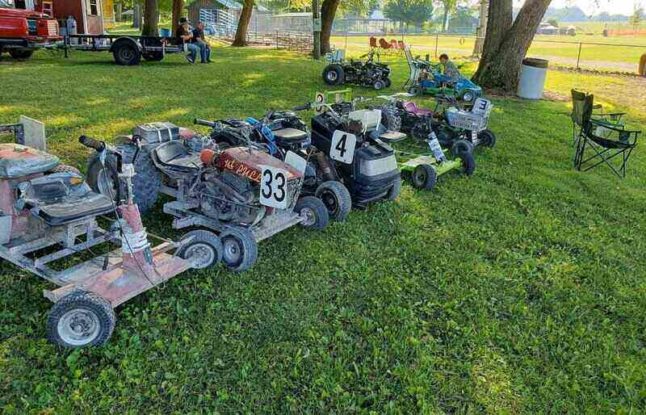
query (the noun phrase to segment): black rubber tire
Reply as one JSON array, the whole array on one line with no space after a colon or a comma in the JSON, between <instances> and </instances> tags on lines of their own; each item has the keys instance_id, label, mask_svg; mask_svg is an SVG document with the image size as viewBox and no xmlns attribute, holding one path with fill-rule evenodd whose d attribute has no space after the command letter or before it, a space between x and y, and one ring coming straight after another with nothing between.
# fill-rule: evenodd
<instances>
[{"instance_id":1,"label":"black rubber tire","mask_svg":"<svg viewBox=\"0 0 646 415\"><path fill-rule=\"evenodd\" d=\"M392 84L392 80L391 82L390 78L385 78L383 79L385 86L385 88L389 88Z\"/></svg>"},{"instance_id":2,"label":"black rubber tire","mask_svg":"<svg viewBox=\"0 0 646 415\"><path fill-rule=\"evenodd\" d=\"M352 207L352 199L349 191L343 183L336 181L327 181L318 186L315 192L315 196L323 202L327 209L329 217L334 220L341 222L344 221L350 212Z\"/></svg>"},{"instance_id":3,"label":"black rubber tire","mask_svg":"<svg viewBox=\"0 0 646 415\"><path fill-rule=\"evenodd\" d=\"M178 256L184 259L189 259L191 256L196 254L198 249L203 251L199 253L204 253L204 250L208 250L208 260L197 264L193 269L206 269L214 266L222 260L223 250L222 242L220 240L217 235L209 231L200 229L189 232L183 236L180 242L192 237L192 239L181 246L177 253Z\"/></svg>"},{"instance_id":4,"label":"black rubber tire","mask_svg":"<svg viewBox=\"0 0 646 415\"><path fill-rule=\"evenodd\" d=\"M162 182L161 174L157 169L152 160L147 150L141 149L138 154L135 166L134 166L136 174L132 179L134 200L142 214L151 209L156 202L158 198ZM89 162L87 177L87 182L94 191L105 194L109 196L111 195L102 192L98 184L100 171L105 167L100 163L98 156L94 156ZM125 143L117 146L116 150L122 154L123 163L130 163L134 157L137 147L132 144ZM113 167L117 164L113 156L106 158L106 164L111 163ZM115 197L114 192L111 196Z\"/></svg>"},{"instance_id":5,"label":"black rubber tire","mask_svg":"<svg viewBox=\"0 0 646 415\"><path fill-rule=\"evenodd\" d=\"M470 176L475 172L476 166L475 157L474 159L473 153L469 152L465 152L458 155L462 162L462 171L465 175Z\"/></svg>"},{"instance_id":6,"label":"black rubber tire","mask_svg":"<svg viewBox=\"0 0 646 415\"><path fill-rule=\"evenodd\" d=\"M451 147L451 152L455 157L459 157L462 153L473 153L474 147L473 143L463 139L461 139L454 142Z\"/></svg>"},{"instance_id":7,"label":"black rubber tire","mask_svg":"<svg viewBox=\"0 0 646 415\"><path fill-rule=\"evenodd\" d=\"M50 170L49 169L49 173L72 173L82 177L82 175L79 169L70 165L64 164L60 164Z\"/></svg>"},{"instance_id":8,"label":"black rubber tire","mask_svg":"<svg viewBox=\"0 0 646 415\"><path fill-rule=\"evenodd\" d=\"M133 44L129 42L122 42L117 44L114 48L113 52L113 56L115 61L118 65L128 66L139 65L141 58L141 53L137 47Z\"/></svg>"},{"instance_id":9,"label":"black rubber tire","mask_svg":"<svg viewBox=\"0 0 646 415\"><path fill-rule=\"evenodd\" d=\"M496 136L491 130L487 129L486 129L479 132L477 137L478 137L479 142L482 146L489 147L494 147L496 143Z\"/></svg>"},{"instance_id":10,"label":"black rubber tire","mask_svg":"<svg viewBox=\"0 0 646 415\"><path fill-rule=\"evenodd\" d=\"M412 87L409 87L407 92L410 94L415 96L420 94L421 90L419 87L415 86L410 86Z\"/></svg>"},{"instance_id":11,"label":"black rubber tire","mask_svg":"<svg viewBox=\"0 0 646 415\"><path fill-rule=\"evenodd\" d=\"M387 105L380 108L382 116L381 117L381 124L389 131L399 132L401 129L402 120L398 113L398 110L392 106Z\"/></svg>"},{"instance_id":12,"label":"black rubber tire","mask_svg":"<svg viewBox=\"0 0 646 415\"><path fill-rule=\"evenodd\" d=\"M9 54L12 58L21 60L28 59L33 55L34 51L35 50L15 49L9 49L8 52Z\"/></svg>"},{"instance_id":13,"label":"black rubber tire","mask_svg":"<svg viewBox=\"0 0 646 415\"><path fill-rule=\"evenodd\" d=\"M238 272L242 272L248 270L256 263L258 255L258 250L254 235L251 231L245 228L235 227L230 227L219 235L223 246L223 254L222 261L231 271ZM234 260L229 259L229 253L232 248L242 251L240 257Z\"/></svg>"},{"instance_id":14,"label":"black rubber tire","mask_svg":"<svg viewBox=\"0 0 646 415\"><path fill-rule=\"evenodd\" d=\"M305 211L310 216L308 221L301 222L301 226L308 229L321 230L327 226L329 222L329 216L327 207L320 199L314 196L304 196L299 199L294 207L294 211L300 215Z\"/></svg>"},{"instance_id":15,"label":"black rubber tire","mask_svg":"<svg viewBox=\"0 0 646 415\"><path fill-rule=\"evenodd\" d=\"M66 348L74 348L90 346L99 346L105 344L111 336L116 324L116 316L109 302L103 298L93 293L87 292L74 292L67 295L54 304L49 313L46 326L47 338L53 343L58 346ZM72 344L62 338L59 332L59 323L66 314L75 309L79 309L94 314L97 319L99 332L91 339L85 343Z\"/></svg>"},{"instance_id":16,"label":"black rubber tire","mask_svg":"<svg viewBox=\"0 0 646 415\"><path fill-rule=\"evenodd\" d=\"M400 193L401 193L402 183L401 177L398 177L388 192L386 196L386 200L392 201L396 200Z\"/></svg>"},{"instance_id":17,"label":"black rubber tire","mask_svg":"<svg viewBox=\"0 0 646 415\"><path fill-rule=\"evenodd\" d=\"M385 82L381 80L378 80L373 83L373 88L376 90L380 90L384 88L385 88Z\"/></svg>"},{"instance_id":18,"label":"black rubber tire","mask_svg":"<svg viewBox=\"0 0 646 415\"><path fill-rule=\"evenodd\" d=\"M143 59L147 61L153 62L160 61L164 59L164 53L162 52L148 52L143 54L142 55Z\"/></svg>"},{"instance_id":19,"label":"black rubber tire","mask_svg":"<svg viewBox=\"0 0 646 415\"><path fill-rule=\"evenodd\" d=\"M411 181L414 187L418 189L427 190L432 190L435 186L437 182L437 174L435 170L431 165L427 164L421 164L416 166L411 175Z\"/></svg>"},{"instance_id":20,"label":"black rubber tire","mask_svg":"<svg viewBox=\"0 0 646 415\"><path fill-rule=\"evenodd\" d=\"M324 68L322 75L325 83L329 85L339 85L344 83L345 81L344 71L342 66L338 64L330 64Z\"/></svg>"}]
</instances>

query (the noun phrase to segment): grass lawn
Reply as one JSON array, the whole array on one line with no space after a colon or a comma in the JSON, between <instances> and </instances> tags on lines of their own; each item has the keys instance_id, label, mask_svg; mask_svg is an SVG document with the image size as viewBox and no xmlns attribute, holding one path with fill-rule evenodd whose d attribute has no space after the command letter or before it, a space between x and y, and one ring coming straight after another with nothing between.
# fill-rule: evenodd
<instances>
[{"instance_id":1,"label":"grass lawn","mask_svg":"<svg viewBox=\"0 0 646 415\"><path fill-rule=\"evenodd\" d=\"M435 192L417 191L406 185L397 202L376 204L317 234L293 228L261 244L259 263L249 272L236 276L221 268L183 275L119 308L117 326L110 343L102 348L61 353L44 339L45 319L51 304L41 296L46 283L4 262L0 264L0 413L130 413L245 412L546 413L644 413L646 409L646 218L646 147L643 142L633 157L626 180L619 180L603 167L587 173L573 172L569 110L567 102L531 102L514 99L496 99L490 127L498 134L498 147L478 154L478 169L473 177L445 176ZM1 104L0 122L14 122L23 113L47 123L51 151L83 169L88 152L76 142L80 133L107 139L130 131L135 124L165 119L189 127L194 117L212 118L260 115L268 108L290 107L311 100L315 91L325 88L320 76L323 64L281 51L215 48L213 64L188 66L180 55L135 67L116 67L108 54L75 53L68 61L41 51L29 62L0 61ZM617 90L638 95L633 79L556 72L549 75L548 88L565 96L576 85L602 92L601 84L615 82L615 92L604 96L604 103L629 112L639 128L646 129L644 101L631 106ZM175 235L159 207L143 219L153 233ZM395 85L401 85L408 74L405 62L394 63Z\"/></svg>"}]
</instances>

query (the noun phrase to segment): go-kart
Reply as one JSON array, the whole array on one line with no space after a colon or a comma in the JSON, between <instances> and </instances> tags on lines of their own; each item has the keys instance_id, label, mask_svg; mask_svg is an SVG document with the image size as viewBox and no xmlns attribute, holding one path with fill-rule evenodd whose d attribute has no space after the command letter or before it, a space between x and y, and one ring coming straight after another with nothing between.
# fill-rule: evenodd
<instances>
[{"instance_id":1,"label":"go-kart","mask_svg":"<svg viewBox=\"0 0 646 415\"><path fill-rule=\"evenodd\" d=\"M322 200L326 207L331 218L338 221L343 221L350 212L352 205L351 197L347 188L331 174L330 160L328 156L311 145L311 139L308 127L297 115L294 111L304 110L310 108L308 104L289 111L270 111L260 120L250 117L245 120L230 119L226 120L210 121L196 119L194 123L211 127L210 138L220 146L238 146L251 144L290 164L304 168L303 173L304 177L302 191L304 195L314 196Z\"/></svg>"},{"instance_id":2,"label":"go-kart","mask_svg":"<svg viewBox=\"0 0 646 415\"><path fill-rule=\"evenodd\" d=\"M352 84L367 87L371 87L377 90L390 87L391 81L389 77L391 71L388 65L377 62L373 59L376 53L372 48L366 55L361 56L361 58L367 57L366 62L353 60L347 61L344 58L344 54L343 50L338 50L327 56L329 63L324 69L322 75L324 82L329 85L335 85Z\"/></svg>"},{"instance_id":3,"label":"go-kart","mask_svg":"<svg viewBox=\"0 0 646 415\"><path fill-rule=\"evenodd\" d=\"M409 78L404 86L407 92L413 95L428 94L433 96L439 94L452 96L456 99L468 103L473 103L476 99L482 95L482 88L467 78L460 76L460 79L453 79L441 73L440 64L434 64L428 61L413 57L410 48L406 47L405 52L410 71Z\"/></svg>"},{"instance_id":4,"label":"go-kart","mask_svg":"<svg viewBox=\"0 0 646 415\"><path fill-rule=\"evenodd\" d=\"M76 168L60 164L59 158L42 150L22 144L4 143L0 145L0 257L15 266L28 271L58 286L44 291L44 296L54 303L48 315L46 329L48 340L59 346L69 348L103 345L111 337L116 321L114 310L117 306L191 268L209 266L218 262L222 254L222 248L218 240L205 256L196 234L188 234L179 244L168 240L152 248L130 190L134 173L132 164L124 163L118 153L111 153L119 179L118 192L114 199L92 191ZM102 153L101 159L110 150L101 142L82 136L79 142ZM102 255L96 255L93 250L104 244L113 244L118 248ZM23 130L16 128L17 141L26 142L28 127ZM108 229L99 226L99 216L111 217ZM75 253L92 257L80 263ZM62 268L61 259L67 262L75 260L76 264ZM0 127L5 133L11 129Z\"/></svg>"},{"instance_id":5,"label":"go-kart","mask_svg":"<svg viewBox=\"0 0 646 415\"><path fill-rule=\"evenodd\" d=\"M125 136L117 147L127 162L137 153L141 154L134 163L136 174L133 180L134 198L148 210L162 192L173 199L163 205L163 212L174 217L173 227L177 229L192 227L206 228L218 234L215 240L221 241L223 248L222 260L230 270L240 272L249 269L257 260L257 243L297 224L310 229L323 229L329 220L326 207L320 200L312 196L300 197L303 180L303 172L261 150L250 147L232 147L221 149L210 139L168 123L155 123L136 127L133 136ZM112 168L105 169L96 157L89 161L88 181L94 189L104 194L112 192L111 187L115 182ZM105 164L112 166L110 158Z\"/></svg>"},{"instance_id":6,"label":"go-kart","mask_svg":"<svg viewBox=\"0 0 646 415\"><path fill-rule=\"evenodd\" d=\"M379 110L354 110L355 105L360 99L351 100L351 90L325 92L318 95L313 105L319 114L311 119L312 133L312 144L331 159L329 175L340 181L349 189L354 207L365 208L369 203L381 200L395 200L401 191L401 179L393 149L384 141L400 135L399 133L389 133L379 128L381 114ZM327 99L332 96L336 97L332 103Z\"/></svg>"}]
</instances>

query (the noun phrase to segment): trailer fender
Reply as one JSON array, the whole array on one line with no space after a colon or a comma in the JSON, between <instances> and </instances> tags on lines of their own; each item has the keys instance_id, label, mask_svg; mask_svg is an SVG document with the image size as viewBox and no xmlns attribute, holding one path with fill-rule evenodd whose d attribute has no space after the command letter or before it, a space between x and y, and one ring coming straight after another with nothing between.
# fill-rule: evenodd
<instances>
[{"instance_id":1,"label":"trailer fender","mask_svg":"<svg viewBox=\"0 0 646 415\"><path fill-rule=\"evenodd\" d=\"M130 37L120 37L114 41L110 49L113 54L115 62L120 65L136 65L140 62L142 54L142 47L136 40Z\"/></svg>"}]
</instances>

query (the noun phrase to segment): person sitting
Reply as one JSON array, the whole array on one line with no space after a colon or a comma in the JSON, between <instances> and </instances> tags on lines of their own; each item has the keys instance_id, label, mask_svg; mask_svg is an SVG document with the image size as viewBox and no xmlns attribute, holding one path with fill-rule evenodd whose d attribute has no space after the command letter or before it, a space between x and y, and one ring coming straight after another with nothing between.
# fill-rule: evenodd
<instances>
[{"instance_id":1,"label":"person sitting","mask_svg":"<svg viewBox=\"0 0 646 415\"><path fill-rule=\"evenodd\" d=\"M450 83L456 82L461 79L461 75L455 64L450 60L447 54L441 54L439 58L441 64L443 68L443 74L445 82Z\"/></svg>"},{"instance_id":2,"label":"person sitting","mask_svg":"<svg viewBox=\"0 0 646 415\"><path fill-rule=\"evenodd\" d=\"M195 28L192 33L193 35L192 42L197 44L200 50L201 63L211 63L210 54L211 56L211 50L210 46L207 42L205 37L204 28L204 23L199 20Z\"/></svg>"},{"instance_id":3,"label":"person sitting","mask_svg":"<svg viewBox=\"0 0 646 415\"><path fill-rule=\"evenodd\" d=\"M197 54L200 49L195 43L190 43L193 37L193 33L190 29L188 18L182 17L179 21L179 25L176 31L175 37L176 35L178 45L183 45L189 53L186 56L187 61L192 64L194 64L196 60Z\"/></svg>"}]
</instances>

